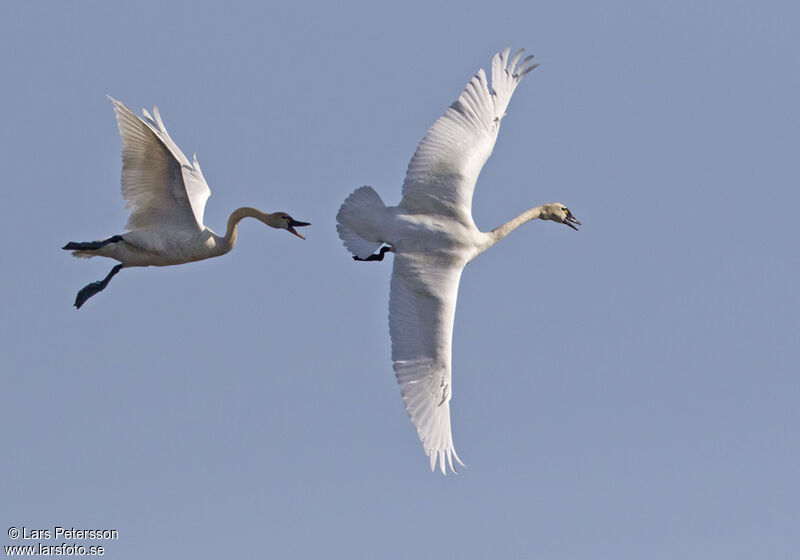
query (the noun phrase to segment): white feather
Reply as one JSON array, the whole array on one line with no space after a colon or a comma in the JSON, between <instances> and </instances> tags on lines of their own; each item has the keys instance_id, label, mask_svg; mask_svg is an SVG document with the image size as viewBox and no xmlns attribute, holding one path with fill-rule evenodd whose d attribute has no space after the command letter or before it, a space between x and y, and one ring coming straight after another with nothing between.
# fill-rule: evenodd
<instances>
[{"instance_id":1,"label":"white feather","mask_svg":"<svg viewBox=\"0 0 800 560\"><path fill-rule=\"evenodd\" d=\"M205 205L211 192L195 159L192 165L167 133L157 108L154 108L155 119L144 109L145 119L141 119L122 103L109 97L113 103L122 140L122 157L123 163L121 185L122 196L127 201L126 208L132 211L126 228L132 230L153 228L168 224L172 227L202 230Z\"/></svg>"},{"instance_id":2,"label":"white feather","mask_svg":"<svg viewBox=\"0 0 800 560\"><path fill-rule=\"evenodd\" d=\"M365 216L372 217L376 222L381 211L385 209L385 205L378 194L370 186L362 186L345 199L337 214L337 230L340 237L349 251L360 258L365 258L377 250L382 242L378 232L379 226L364 219Z\"/></svg>"}]
</instances>

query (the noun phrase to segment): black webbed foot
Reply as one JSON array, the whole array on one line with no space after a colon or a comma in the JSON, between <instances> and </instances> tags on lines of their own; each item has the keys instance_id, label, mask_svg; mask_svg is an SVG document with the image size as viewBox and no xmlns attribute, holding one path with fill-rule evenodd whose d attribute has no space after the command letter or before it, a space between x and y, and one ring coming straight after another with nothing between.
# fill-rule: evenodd
<instances>
[{"instance_id":1,"label":"black webbed foot","mask_svg":"<svg viewBox=\"0 0 800 560\"><path fill-rule=\"evenodd\" d=\"M122 235L115 235L107 239L101 241L85 242L69 242L61 249L68 250L97 250L108 244L123 241Z\"/></svg>"},{"instance_id":2,"label":"black webbed foot","mask_svg":"<svg viewBox=\"0 0 800 560\"><path fill-rule=\"evenodd\" d=\"M353 256L354 260L363 262L370 261L382 261L386 252L392 251L392 248L389 246L384 246L380 248L379 253L370 255L365 258L360 258L357 256Z\"/></svg>"},{"instance_id":3,"label":"black webbed foot","mask_svg":"<svg viewBox=\"0 0 800 560\"><path fill-rule=\"evenodd\" d=\"M110 281L124 266L120 264L113 267L109 274L102 280L90 283L79 291L74 302L74 306L78 309L91 297L104 290Z\"/></svg>"}]
</instances>

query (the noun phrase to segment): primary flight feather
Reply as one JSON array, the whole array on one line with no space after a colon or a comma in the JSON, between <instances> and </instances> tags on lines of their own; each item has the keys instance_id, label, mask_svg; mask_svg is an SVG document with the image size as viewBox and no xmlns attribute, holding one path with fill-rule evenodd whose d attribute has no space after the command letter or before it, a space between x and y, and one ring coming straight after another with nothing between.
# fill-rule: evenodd
<instances>
[{"instance_id":1,"label":"primary flight feather","mask_svg":"<svg viewBox=\"0 0 800 560\"><path fill-rule=\"evenodd\" d=\"M344 201L337 215L337 231L347 249L360 261L381 261L387 251L395 254L390 287L389 320L393 366L407 412L415 427L433 470L437 465L445 475L447 466L455 472L454 461L463 465L454 448L451 429L449 403L452 397L451 346L458 287L464 265L524 223L534 219L550 220L576 228L580 223L562 203L551 203L534 208L490 232L480 232L474 224L471 208L474 187L481 169L492 152L502 120L511 97L520 80L538 65L530 63L532 55L522 59L523 49L510 58L507 48L493 57L490 83L483 69L479 70L459 97L430 128L411 159L402 189L402 199L397 206L387 207L371 186L360 187Z\"/></svg>"}]
</instances>

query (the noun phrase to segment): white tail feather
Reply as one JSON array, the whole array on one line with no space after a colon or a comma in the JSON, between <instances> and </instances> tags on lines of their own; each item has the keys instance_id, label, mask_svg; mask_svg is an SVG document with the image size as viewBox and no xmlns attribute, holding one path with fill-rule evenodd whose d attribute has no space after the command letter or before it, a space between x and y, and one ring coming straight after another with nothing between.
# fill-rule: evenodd
<instances>
[{"instance_id":1,"label":"white tail feather","mask_svg":"<svg viewBox=\"0 0 800 560\"><path fill-rule=\"evenodd\" d=\"M95 251L81 250L76 250L71 253L73 257L80 258L91 258L98 255Z\"/></svg>"},{"instance_id":2,"label":"white tail feather","mask_svg":"<svg viewBox=\"0 0 800 560\"><path fill-rule=\"evenodd\" d=\"M344 244L349 251L360 258L365 258L374 253L381 246L382 241L371 224L380 222L379 215L386 207L378 194L370 186L364 186L355 190L342 204L337 214L337 231Z\"/></svg>"}]
</instances>

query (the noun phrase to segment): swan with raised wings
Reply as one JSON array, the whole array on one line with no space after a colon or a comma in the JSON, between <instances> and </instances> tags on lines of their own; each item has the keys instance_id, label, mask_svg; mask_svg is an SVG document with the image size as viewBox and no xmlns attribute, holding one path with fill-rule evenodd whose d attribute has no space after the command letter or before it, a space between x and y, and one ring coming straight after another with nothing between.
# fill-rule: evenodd
<instances>
[{"instance_id":1,"label":"swan with raised wings","mask_svg":"<svg viewBox=\"0 0 800 560\"><path fill-rule=\"evenodd\" d=\"M295 228L311 224L295 220L285 212L267 213L248 207L239 208L230 215L225 235L221 237L202 223L206 202L211 193L195 156L191 163L167 133L157 107L151 114L143 109L144 118L139 118L124 104L109 97L113 103L122 140L122 163L121 192L131 212L126 228L130 231L100 241L67 243L62 249L73 251L75 257L103 256L119 261L104 279L87 285L78 292L74 306L79 309L89 298L103 290L114 276L123 268L141 266L164 266L181 264L223 255L232 250L236 242L239 221L247 217L254 218L273 228L285 230L304 239Z\"/></svg>"},{"instance_id":2,"label":"swan with raised wings","mask_svg":"<svg viewBox=\"0 0 800 560\"><path fill-rule=\"evenodd\" d=\"M521 59L522 49L510 58L507 48L493 57L490 84L483 69L479 70L459 97L431 127L419 145L409 165L402 189L402 199L396 207L387 207L371 186L360 187L344 201L337 215L337 232L356 261L380 261L388 251L395 255L390 287L389 318L393 366L407 412L416 428L433 471L437 464L445 475L448 467L455 472L454 460L462 465L453 445L449 404L452 394L451 367L451 344L459 280L465 265L525 222L536 219L550 220L576 229L580 223L562 203L550 203L534 208L490 232L479 232L472 218L471 206L474 187L480 171L493 150L501 122L511 97L521 79L538 65L529 63L533 56Z\"/></svg>"}]
</instances>

